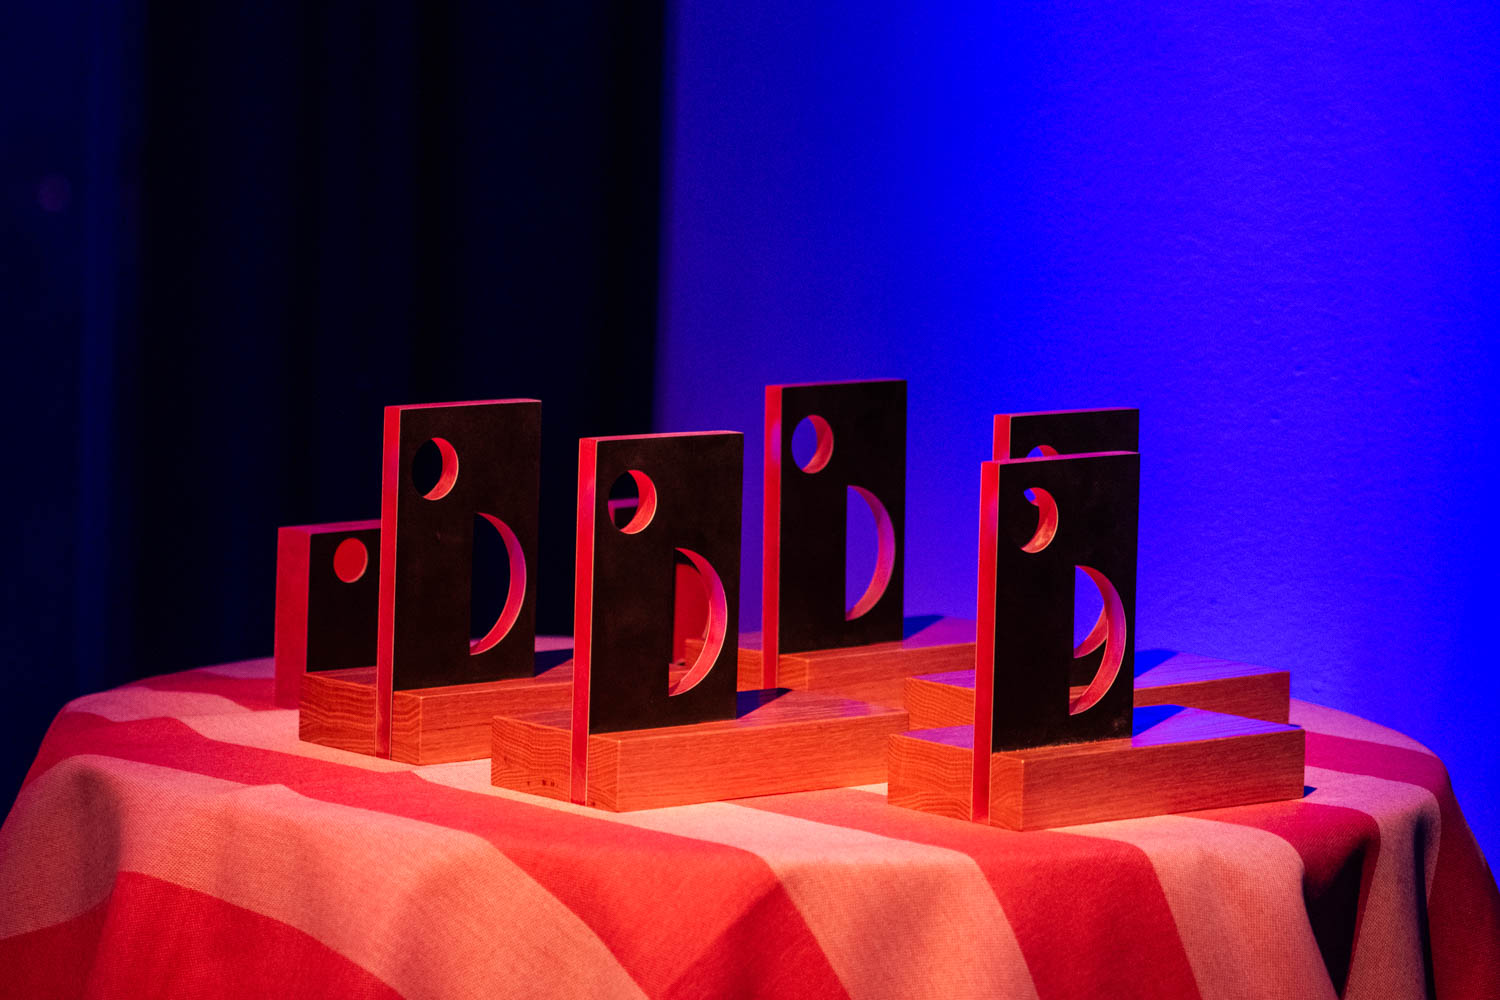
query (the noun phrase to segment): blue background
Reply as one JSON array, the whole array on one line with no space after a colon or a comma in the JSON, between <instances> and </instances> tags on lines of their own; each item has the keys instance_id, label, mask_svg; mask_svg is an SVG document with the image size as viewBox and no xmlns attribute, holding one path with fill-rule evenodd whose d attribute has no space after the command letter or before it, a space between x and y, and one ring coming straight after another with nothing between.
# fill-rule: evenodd
<instances>
[{"instance_id":1,"label":"blue background","mask_svg":"<svg viewBox=\"0 0 1500 1000\"><path fill-rule=\"evenodd\" d=\"M1491 858L1500 850L1493 624L1496 613L1496 348L1500 311L1500 30L1491 4L861 4L684 0L671 14L656 423L661 430L721 426L747 430L745 621L757 621L762 384L878 376L910 379L907 612L974 615L978 482L994 412L1124 405L1142 410L1138 642L1288 667L1295 695L1351 711L1414 735L1447 761L1462 805Z\"/></svg>"}]
</instances>

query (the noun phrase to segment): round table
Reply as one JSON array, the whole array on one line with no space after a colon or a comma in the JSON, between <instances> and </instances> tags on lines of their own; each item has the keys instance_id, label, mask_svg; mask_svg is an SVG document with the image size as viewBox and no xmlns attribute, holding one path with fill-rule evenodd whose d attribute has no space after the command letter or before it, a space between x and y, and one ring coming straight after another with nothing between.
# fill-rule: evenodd
<instances>
[{"instance_id":1,"label":"round table","mask_svg":"<svg viewBox=\"0 0 1500 1000\"><path fill-rule=\"evenodd\" d=\"M73 701L56 718L0 834L0 996L555 997L1173 997L1462 998L1500 995L1500 896L1436 757L1411 739L1345 713L1294 701L1292 721L1307 728L1307 789L1302 800L1020 834L888 807L880 785L622 814L605 813L490 787L488 760L416 768L299 742L295 712L273 707L271 661L255 660L161 676Z\"/></svg>"}]
</instances>

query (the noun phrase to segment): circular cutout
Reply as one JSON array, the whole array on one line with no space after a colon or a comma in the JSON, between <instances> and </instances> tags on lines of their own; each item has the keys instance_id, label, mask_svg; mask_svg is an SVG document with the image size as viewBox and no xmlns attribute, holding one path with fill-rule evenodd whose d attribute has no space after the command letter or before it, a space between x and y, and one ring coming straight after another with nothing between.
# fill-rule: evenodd
<instances>
[{"instance_id":1,"label":"circular cutout","mask_svg":"<svg viewBox=\"0 0 1500 1000\"><path fill-rule=\"evenodd\" d=\"M610 489L607 500L607 507L611 523L620 531L627 534L637 534L649 525L655 513L657 501L656 487L648 475L641 471L632 469L616 478Z\"/></svg>"},{"instance_id":2,"label":"circular cutout","mask_svg":"<svg viewBox=\"0 0 1500 1000\"><path fill-rule=\"evenodd\" d=\"M1059 454L1056 449L1049 445L1041 444L1030 449L1025 457L1027 458L1050 457L1055 457Z\"/></svg>"},{"instance_id":3,"label":"circular cutout","mask_svg":"<svg viewBox=\"0 0 1500 1000\"><path fill-rule=\"evenodd\" d=\"M365 544L357 538L350 537L343 540L336 548L333 558L333 568L337 577L344 583L354 583L362 577L367 569L369 560L368 550Z\"/></svg>"},{"instance_id":4,"label":"circular cutout","mask_svg":"<svg viewBox=\"0 0 1500 1000\"><path fill-rule=\"evenodd\" d=\"M791 446L793 460L804 473L813 474L825 468L831 458L834 442L832 429L825 419L817 415L809 415L798 422L793 432Z\"/></svg>"},{"instance_id":5,"label":"circular cutout","mask_svg":"<svg viewBox=\"0 0 1500 1000\"><path fill-rule=\"evenodd\" d=\"M425 499L437 500L447 495L452 489L458 474L458 457L452 445L444 438L434 437L420 446L413 457L411 472L412 484Z\"/></svg>"},{"instance_id":6,"label":"circular cutout","mask_svg":"<svg viewBox=\"0 0 1500 1000\"><path fill-rule=\"evenodd\" d=\"M1046 489L1034 487L1025 491L1026 500L1038 508L1038 521L1036 530L1030 540L1021 546L1023 551L1034 554L1045 550L1051 543L1056 534L1058 526L1058 511L1056 501Z\"/></svg>"}]
</instances>

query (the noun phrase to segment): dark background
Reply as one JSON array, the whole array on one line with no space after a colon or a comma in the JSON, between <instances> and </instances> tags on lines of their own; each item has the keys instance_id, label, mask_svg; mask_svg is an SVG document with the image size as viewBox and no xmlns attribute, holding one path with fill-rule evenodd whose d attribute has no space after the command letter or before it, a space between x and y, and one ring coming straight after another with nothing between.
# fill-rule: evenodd
<instances>
[{"instance_id":1,"label":"dark background","mask_svg":"<svg viewBox=\"0 0 1500 1000\"><path fill-rule=\"evenodd\" d=\"M242 5L62 2L5 5L0 17L0 142L4 188L0 316L5 338L4 414L9 446L0 682L0 800L9 803L49 720L67 699L141 676L270 653L276 525L379 516L381 408L386 404L522 396L545 401L539 629L571 631L571 572L571 522L578 436L651 430L657 290L663 15L661 4L293 3Z\"/></svg>"}]
</instances>

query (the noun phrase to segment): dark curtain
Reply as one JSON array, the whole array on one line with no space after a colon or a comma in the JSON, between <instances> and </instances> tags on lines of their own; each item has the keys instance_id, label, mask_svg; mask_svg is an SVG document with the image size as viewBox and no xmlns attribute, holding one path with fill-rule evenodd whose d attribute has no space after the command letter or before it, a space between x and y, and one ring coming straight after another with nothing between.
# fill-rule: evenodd
<instances>
[{"instance_id":1,"label":"dark curtain","mask_svg":"<svg viewBox=\"0 0 1500 1000\"><path fill-rule=\"evenodd\" d=\"M381 407L385 404L521 396L544 400L539 629L565 633L571 626L572 511L579 435L650 431L656 317L663 11L660 4L272 3L241 6L62 2L9 8L0 52L8 223L3 251L11 478L5 517L14 555L6 571L3 802L13 794L47 722L65 699L142 676L271 652L276 525L378 516Z\"/></svg>"}]
</instances>

